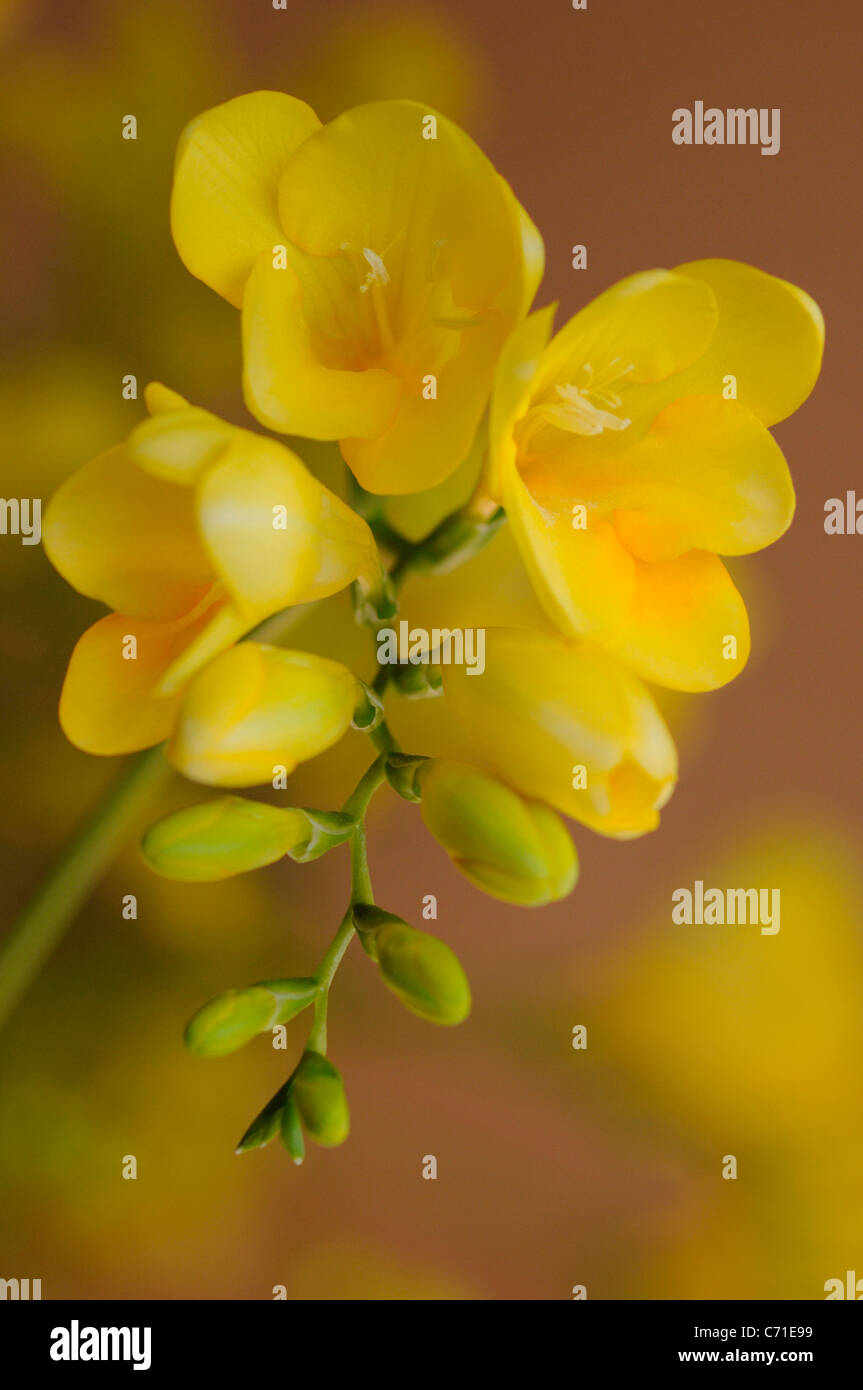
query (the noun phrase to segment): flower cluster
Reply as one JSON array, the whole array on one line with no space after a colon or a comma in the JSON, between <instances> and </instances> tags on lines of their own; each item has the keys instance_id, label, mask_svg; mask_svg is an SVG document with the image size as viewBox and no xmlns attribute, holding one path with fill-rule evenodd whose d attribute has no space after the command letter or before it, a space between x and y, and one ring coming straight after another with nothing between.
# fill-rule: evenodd
<instances>
[{"instance_id":1,"label":"flower cluster","mask_svg":"<svg viewBox=\"0 0 863 1390\"><path fill-rule=\"evenodd\" d=\"M474 143L445 117L406 100L370 103L323 125L307 105L282 93L261 92L233 99L190 122L178 145L171 210L174 243L188 270L241 311L245 403L261 427L297 440L335 441L352 476L343 501L274 436L234 426L156 383L146 390L150 418L62 485L44 517L44 541L53 564L74 587L112 609L79 639L63 687L59 716L70 741L93 754L122 754L164 743L167 758L186 779L220 788L281 787L297 764L336 744L351 726L369 735L374 758L340 811L278 805L231 794L166 815L146 832L142 853L155 872L180 881L214 881L289 857L302 864L348 842L353 872L345 918L314 974L227 991L191 1019L185 1042L197 1056L220 1057L310 1008L313 1020L298 1067L246 1131L241 1151L277 1135L299 1163L306 1137L326 1146L342 1143L350 1128L344 1082L325 1052L329 985L354 934L391 992L418 1017L457 1025L470 1011L469 983L449 946L374 905L363 827L369 800L385 781L420 810L426 827L473 885L503 901L532 907L564 898L577 882L578 858L562 815L617 839L653 831L677 780L676 746L645 682L689 692L716 689L743 669L751 643L745 606L720 557L751 553L775 541L791 523L795 497L784 457L768 430L806 399L820 370L824 325L814 301L794 286L739 262L708 260L629 276L552 333L553 307L530 313L543 271L543 240L508 185ZM374 631L394 617L405 575L448 571L481 549L506 522L548 622L487 627L483 671L428 663L408 681L387 665L362 679L340 662L278 644L281 614L351 587L358 621ZM474 751L472 763L400 749L386 720L387 693L396 683L403 695L437 696ZM440 519L440 497L468 469L474 493ZM399 506L410 496L421 537L399 525Z\"/></svg>"}]
</instances>

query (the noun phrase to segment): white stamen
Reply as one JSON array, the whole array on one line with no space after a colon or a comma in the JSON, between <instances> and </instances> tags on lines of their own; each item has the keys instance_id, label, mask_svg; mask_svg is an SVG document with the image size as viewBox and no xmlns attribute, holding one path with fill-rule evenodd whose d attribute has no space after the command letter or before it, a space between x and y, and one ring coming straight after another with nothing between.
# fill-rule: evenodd
<instances>
[{"instance_id":1,"label":"white stamen","mask_svg":"<svg viewBox=\"0 0 863 1390\"><path fill-rule=\"evenodd\" d=\"M361 293L365 293L375 281L383 285L390 283L390 276L381 257L375 252L368 248L362 248L362 254L370 268L363 284L359 287Z\"/></svg>"},{"instance_id":2,"label":"white stamen","mask_svg":"<svg viewBox=\"0 0 863 1390\"><path fill-rule=\"evenodd\" d=\"M601 409L589 399L587 391L572 385L557 385L556 390L563 404L542 407L543 417L560 428L572 433L584 436L598 435L605 430L620 431L626 429L631 423L631 419L622 419L608 410Z\"/></svg>"}]
</instances>

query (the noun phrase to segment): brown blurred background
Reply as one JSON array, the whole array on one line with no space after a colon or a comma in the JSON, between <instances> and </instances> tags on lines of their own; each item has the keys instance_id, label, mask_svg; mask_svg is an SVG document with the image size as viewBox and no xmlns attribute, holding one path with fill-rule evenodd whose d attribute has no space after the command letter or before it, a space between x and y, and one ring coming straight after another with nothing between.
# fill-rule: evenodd
<instances>
[{"instance_id":1,"label":"brown blurred background","mask_svg":"<svg viewBox=\"0 0 863 1390\"><path fill-rule=\"evenodd\" d=\"M777 431L799 490L797 520L778 546L733 568L753 619L753 657L741 678L722 693L665 701L683 760L681 782L656 835L620 845L576 829L583 877L570 901L535 913L494 903L465 885L404 803L382 797L372 820L371 859L379 902L417 921L425 893L439 897L438 930L463 958L474 988L475 1013L460 1030L436 1030L403 1013L355 949L332 991L331 1052L347 1081L354 1123L349 1145L293 1168L278 1147L237 1160L234 1142L292 1062L262 1041L233 1058L205 1064L183 1053L182 1025L204 999L228 986L313 968L341 913L348 875L343 859L276 868L213 888L173 886L149 876L130 845L0 1038L0 1277L42 1277L44 1297L269 1298L278 1283L294 1298L567 1298L578 1283L594 1298L823 1297L824 1280L863 1270L861 1024L859 537L824 535L824 501L860 484L859 5L788 0L592 0L578 13L567 0L293 4L283 13L264 0L150 0L139 5L0 0L0 80L6 137L2 151L0 457L3 496L48 496L73 468L123 436L143 408L120 397L122 375L159 380L242 424L237 313L186 273L169 240L168 206L173 150L183 123L208 106L259 86L290 90L328 117L367 98L415 96L463 123L511 182L545 236L548 270L538 302L560 299L563 317L626 273L712 255L740 258L800 284L819 301L829 326L824 373L812 399ZM0 537L3 588L0 753L3 899L11 920L80 817L118 769L68 747L56 723L56 701L71 645L99 609L65 587L38 548ZM749 928L671 928L670 893L693 882L782 888L782 931L772 938ZM782 153L767 159L754 147L679 148L671 142L671 112L702 98L707 105L781 107ZM362 766L364 750L355 736L295 777L296 801L336 806ZM479 612L512 564L505 538L457 580ZM301 640L353 660L357 639L341 600ZM158 810L197 799L178 779ZM573 243L588 245L588 270L569 268ZM138 922L121 919L120 898L138 894ZM571 1050L573 1024L588 1025L588 1052ZM138 142L120 140L124 114L138 116ZM739 1180L721 1181L725 1153L738 1156ZM121 1181L123 1155L137 1155L138 1181ZM422 1157L437 1155L439 1180L421 1180ZM400 710L394 722L416 740L415 714Z\"/></svg>"}]
</instances>

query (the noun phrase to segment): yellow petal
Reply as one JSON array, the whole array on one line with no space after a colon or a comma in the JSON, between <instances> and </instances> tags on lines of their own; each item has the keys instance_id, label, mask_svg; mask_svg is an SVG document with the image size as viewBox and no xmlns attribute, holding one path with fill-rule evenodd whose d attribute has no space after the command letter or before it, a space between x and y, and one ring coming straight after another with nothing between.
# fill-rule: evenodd
<instances>
[{"instance_id":1,"label":"yellow petal","mask_svg":"<svg viewBox=\"0 0 863 1390\"><path fill-rule=\"evenodd\" d=\"M188 642L178 650L164 670L155 693L160 696L169 695L181 689L201 667L246 635L255 621L225 599L223 583L214 584L203 605L209 608L208 621L190 633ZM190 622L197 618L199 609L190 616Z\"/></svg>"},{"instance_id":2,"label":"yellow petal","mask_svg":"<svg viewBox=\"0 0 863 1390\"><path fill-rule=\"evenodd\" d=\"M811 297L795 285L740 262L718 259L709 259L680 265L677 272L711 289L719 307L718 329L707 354L687 371L676 384L675 395L721 393L725 376L736 376L738 400L769 426L791 415L810 394L820 371L824 342L824 319L818 306Z\"/></svg>"},{"instance_id":3,"label":"yellow petal","mask_svg":"<svg viewBox=\"0 0 863 1390\"><path fill-rule=\"evenodd\" d=\"M186 408L190 408L188 401L178 393L158 382L151 382L146 385L144 391L145 402L150 415L154 416L162 413L173 412Z\"/></svg>"},{"instance_id":4,"label":"yellow petal","mask_svg":"<svg viewBox=\"0 0 863 1390\"><path fill-rule=\"evenodd\" d=\"M206 410L188 406L184 401L181 409L167 410L165 401L157 413L137 426L130 435L127 447L133 461L152 476L181 485L192 486L203 472L224 450L235 432L234 428Z\"/></svg>"},{"instance_id":5,"label":"yellow petal","mask_svg":"<svg viewBox=\"0 0 863 1390\"><path fill-rule=\"evenodd\" d=\"M256 418L271 429L313 439L337 439L353 436L372 438L383 431L395 416L401 397L401 385L394 373L375 367L332 365L323 358L313 335L311 316L319 305L341 301L343 294L337 269L324 260L300 266L304 273L302 282L292 261L284 268L275 268L270 254L261 255L250 275L243 306L243 376L246 404Z\"/></svg>"},{"instance_id":6,"label":"yellow petal","mask_svg":"<svg viewBox=\"0 0 863 1390\"><path fill-rule=\"evenodd\" d=\"M479 481L487 448L487 428L481 423L470 450L456 471L434 487L420 492L390 496L385 504L384 515L387 523L413 544L424 539L450 514L466 505L473 495Z\"/></svg>"},{"instance_id":7,"label":"yellow petal","mask_svg":"<svg viewBox=\"0 0 863 1390\"><path fill-rule=\"evenodd\" d=\"M749 624L744 602L719 558L706 552L693 550L669 562L652 564L636 560L636 577L629 621L608 643L609 649L647 681L675 689L691 692L713 690L725 684L742 671L750 652Z\"/></svg>"},{"instance_id":8,"label":"yellow petal","mask_svg":"<svg viewBox=\"0 0 863 1390\"><path fill-rule=\"evenodd\" d=\"M556 456L547 456L536 468L524 468L524 481L545 507L571 506L576 499L587 505L592 517L612 518L618 535L632 554L647 560L667 560L694 548L730 555L754 552L778 539L792 521L795 493L783 454L762 422L738 402L715 396L686 397L669 404L653 422L647 433L627 448L625 433L614 437L620 442L599 455L575 448Z\"/></svg>"},{"instance_id":9,"label":"yellow petal","mask_svg":"<svg viewBox=\"0 0 863 1390\"><path fill-rule=\"evenodd\" d=\"M527 314L541 283L545 268L545 248L541 234L525 209L520 205L508 184L506 184L507 192L511 200L521 239L523 256L523 283L521 299L519 307L519 318Z\"/></svg>"},{"instance_id":10,"label":"yellow petal","mask_svg":"<svg viewBox=\"0 0 863 1390\"><path fill-rule=\"evenodd\" d=\"M43 529L44 546L51 562L75 589L124 613L151 620L173 619L187 613L201 600L214 576L212 566L197 536L192 492L149 475L136 466L122 445L103 454L75 472L58 490L47 509Z\"/></svg>"},{"instance_id":11,"label":"yellow petal","mask_svg":"<svg viewBox=\"0 0 863 1390\"><path fill-rule=\"evenodd\" d=\"M579 312L554 338L545 353L534 389L535 398L572 379L587 363L600 370L616 358L627 372L627 383L647 383L659 381L679 373L703 355L715 334L719 317L716 299L708 283L662 269L636 273L612 286Z\"/></svg>"},{"instance_id":12,"label":"yellow petal","mask_svg":"<svg viewBox=\"0 0 863 1390\"><path fill-rule=\"evenodd\" d=\"M361 486L370 492L397 495L429 489L448 479L468 456L484 412L503 335L501 315L490 313L461 332L457 354L439 365L431 353L430 373L421 373L421 362L413 375L404 378L399 410L391 425L375 440L343 439L342 454ZM434 379L434 399L423 396L423 379L430 374Z\"/></svg>"},{"instance_id":13,"label":"yellow petal","mask_svg":"<svg viewBox=\"0 0 863 1390\"><path fill-rule=\"evenodd\" d=\"M103 618L83 634L72 653L61 696L59 713L62 728L72 744L92 754L114 755L136 751L159 743L170 735L179 709L180 695L160 696L159 689L164 673L221 612L219 605L204 604L192 615L173 622L148 622L117 613Z\"/></svg>"},{"instance_id":14,"label":"yellow petal","mask_svg":"<svg viewBox=\"0 0 863 1390\"><path fill-rule=\"evenodd\" d=\"M189 271L239 308L247 279L258 253L283 241L278 215L277 192L281 175L292 153L321 123L308 105L282 93L262 91L237 97L198 116L183 130L177 150L171 208L171 226L176 248Z\"/></svg>"},{"instance_id":15,"label":"yellow petal","mask_svg":"<svg viewBox=\"0 0 863 1390\"><path fill-rule=\"evenodd\" d=\"M527 630L489 629L486 635L486 667L482 675L471 675L461 666L443 667L444 692L448 706L473 739L476 755L525 795L541 800L604 834L628 838L656 827L659 810L671 793L677 773L676 753L670 735L645 687L632 673L596 649L570 643L554 635ZM574 785L579 768L586 772L586 786Z\"/></svg>"},{"instance_id":16,"label":"yellow petal","mask_svg":"<svg viewBox=\"0 0 863 1390\"><path fill-rule=\"evenodd\" d=\"M223 578L240 609L255 620L291 605L314 601L343 589L369 567L375 555L374 539L365 521L314 478L294 453L277 443L244 431L234 430L231 444L201 480L198 490L198 522L202 538L212 558L213 567Z\"/></svg>"},{"instance_id":17,"label":"yellow petal","mask_svg":"<svg viewBox=\"0 0 863 1390\"><path fill-rule=\"evenodd\" d=\"M665 563L639 560L622 542L615 523L588 511L586 530L572 525L572 507L578 497L536 500L513 469L507 479L505 502L515 538L541 604L559 629L570 636L589 638L611 651L648 681L690 691L714 689L732 679L744 666L749 654L749 627L743 600L718 557L695 549ZM732 636L737 647L725 641Z\"/></svg>"},{"instance_id":18,"label":"yellow petal","mask_svg":"<svg viewBox=\"0 0 863 1390\"><path fill-rule=\"evenodd\" d=\"M225 653L198 672L185 691L173 739L167 752L172 763L188 778L213 785L237 787L271 782L279 767L290 773L298 762L312 758L339 740L350 726L356 700L357 681L343 665L311 654L246 642Z\"/></svg>"},{"instance_id":19,"label":"yellow petal","mask_svg":"<svg viewBox=\"0 0 863 1390\"><path fill-rule=\"evenodd\" d=\"M513 331L503 348L496 372L489 419L489 486L491 494L497 500L503 500L504 479L516 466L514 427L528 407L541 361L550 336L556 305L552 304L532 314Z\"/></svg>"},{"instance_id":20,"label":"yellow petal","mask_svg":"<svg viewBox=\"0 0 863 1390\"><path fill-rule=\"evenodd\" d=\"M535 498L511 463L503 475L503 501L514 536L540 602L556 626L569 635L599 639L613 638L626 623L632 606L636 577L636 561L621 541L611 521L588 513L586 529L575 529L573 508L584 505L582 496L574 490L572 497Z\"/></svg>"}]
</instances>

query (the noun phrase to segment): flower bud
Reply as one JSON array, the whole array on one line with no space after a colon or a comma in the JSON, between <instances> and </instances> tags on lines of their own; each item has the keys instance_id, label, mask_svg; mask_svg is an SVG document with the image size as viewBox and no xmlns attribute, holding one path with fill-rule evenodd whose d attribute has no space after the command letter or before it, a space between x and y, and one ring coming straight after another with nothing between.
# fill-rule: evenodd
<instances>
[{"instance_id":1,"label":"flower bud","mask_svg":"<svg viewBox=\"0 0 863 1390\"><path fill-rule=\"evenodd\" d=\"M149 828L142 841L142 853L150 868L160 875L174 880L202 882L219 880L273 863L296 848L307 844L312 832L304 811L279 808L233 796L229 796L186 808L163 817Z\"/></svg>"},{"instance_id":2,"label":"flower bud","mask_svg":"<svg viewBox=\"0 0 863 1390\"><path fill-rule=\"evenodd\" d=\"M466 675L464 667L448 666L443 671L445 697L450 710L471 736L478 757L522 794L547 803L601 833L617 838L629 838L657 828L660 810L673 791L677 775L676 750L668 730L647 689L637 677L601 650L540 630L493 628L486 631L486 665L482 675Z\"/></svg>"},{"instance_id":3,"label":"flower bud","mask_svg":"<svg viewBox=\"0 0 863 1390\"><path fill-rule=\"evenodd\" d=\"M349 1112L343 1083L340 1073L327 1058L317 1052L306 1051L294 1076L291 1088L291 1095L296 1104L304 1128L310 1139L324 1147L335 1147L344 1142L349 1132Z\"/></svg>"},{"instance_id":4,"label":"flower bud","mask_svg":"<svg viewBox=\"0 0 863 1390\"><path fill-rule=\"evenodd\" d=\"M217 996L199 1009L186 1026L185 1043L188 1050L199 1057L211 1058L224 1056L236 1051L275 1022L278 1011L277 999L269 990L257 986L242 990L231 990Z\"/></svg>"},{"instance_id":5,"label":"flower bud","mask_svg":"<svg viewBox=\"0 0 863 1390\"><path fill-rule=\"evenodd\" d=\"M186 1027L185 1042L187 1049L197 1056L208 1058L224 1056L236 1051L257 1035L280 1023L285 1023L298 1014L312 1002L317 992L317 982L309 976L294 979L272 980L240 990L227 991L210 1000L195 1014Z\"/></svg>"},{"instance_id":6,"label":"flower bud","mask_svg":"<svg viewBox=\"0 0 863 1390\"><path fill-rule=\"evenodd\" d=\"M483 891L508 902L534 907L566 896L574 887L578 873L578 860L571 837L556 812L541 802L525 799L486 772L460 763L438 760L429 763L421 774L423 822L468 879Z\"/></svg>"},{"instance_id":7,"label":"flower bud","mask_svg":"<svg viewBox=\"0 0 863 1390\"><path fill-rule=\"evenodd\" d=\"M195 676L185 691L175 732L168 749L168 757L182 774L193 780L220 786L242 786L271 782L276 767L284 767L287 772L338 742L352 722L358 682L343 665L315 655L246 641L218 657Z\"/></svg>"},{"instance_id":8,"label":"flower bud","mask_svg":"<svg viewBox=\"0 0 863 1390\"><path fill-rule=\"evenodd\" d=\"M375 943L381 974L386 984L409 1010L425 1020L452 1026L462 1022L470 1011L471 1000L468 982L458 958L444 942L401 921L396 921L380 927L376 934Z\"/></svg>"}]
</instances>

